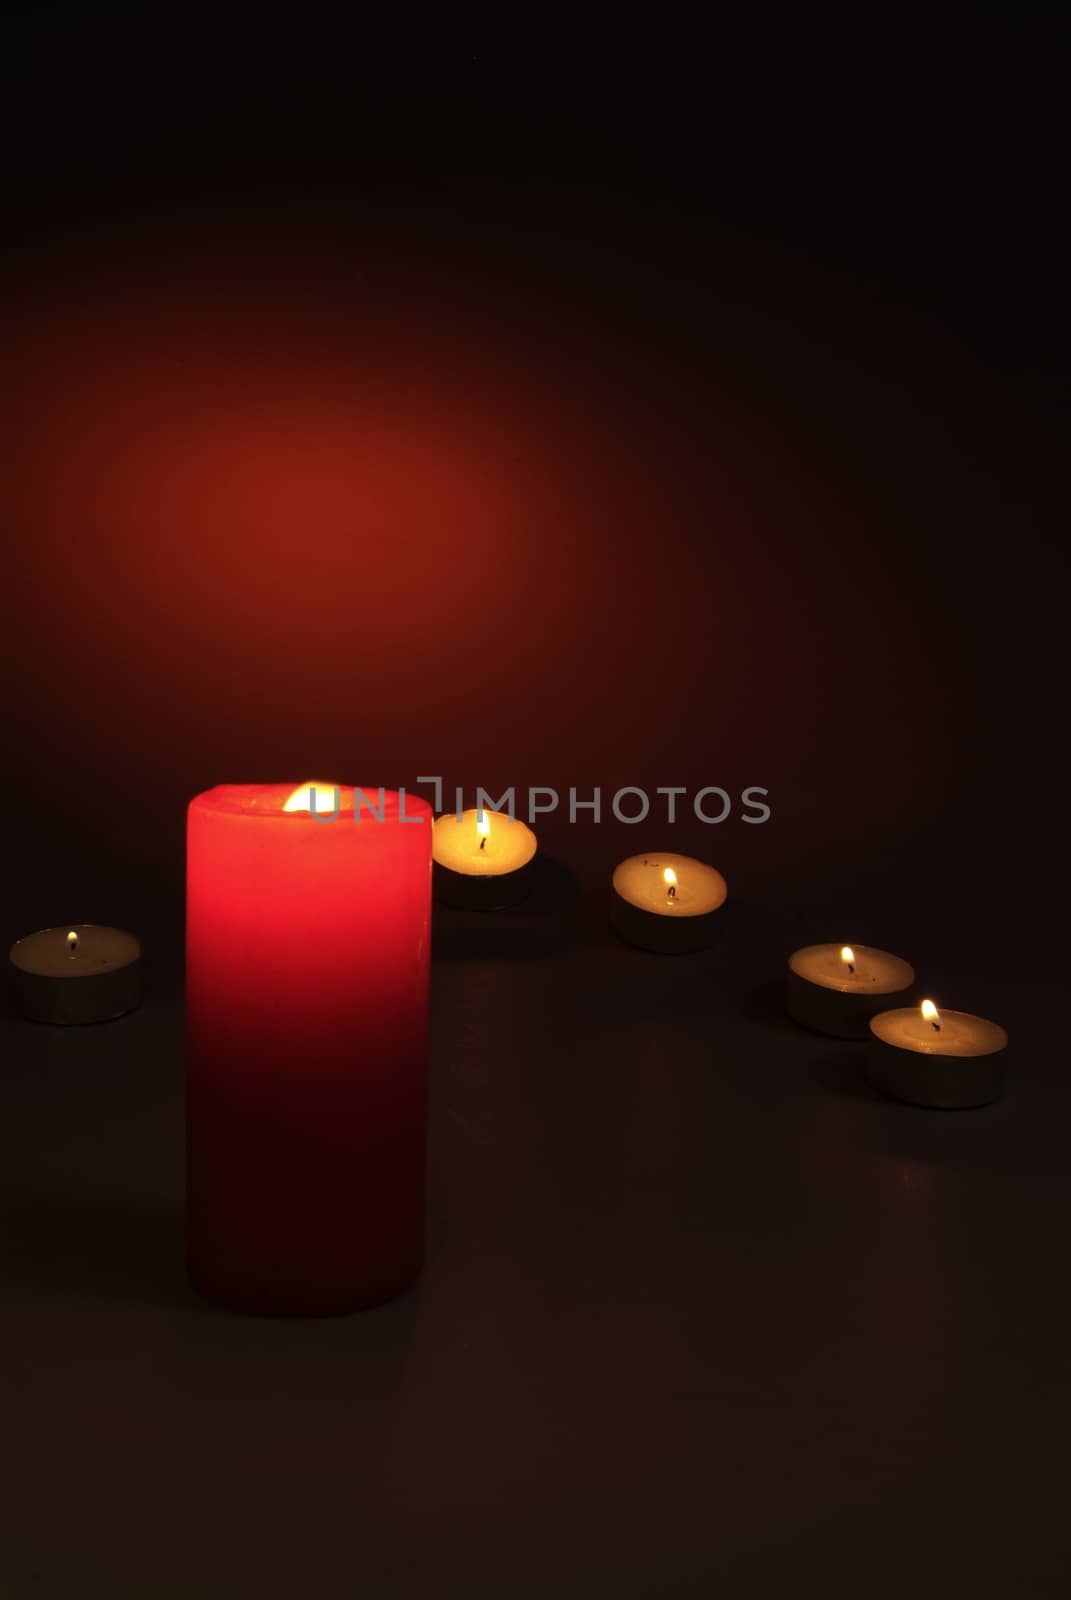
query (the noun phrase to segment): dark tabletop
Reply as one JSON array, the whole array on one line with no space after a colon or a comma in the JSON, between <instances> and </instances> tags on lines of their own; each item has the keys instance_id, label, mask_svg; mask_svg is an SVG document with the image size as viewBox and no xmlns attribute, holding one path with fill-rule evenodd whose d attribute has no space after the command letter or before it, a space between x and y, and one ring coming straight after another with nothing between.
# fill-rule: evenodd
<instances>
[{"instance_id":1,"label":"dark tabletop","mask_svg":"<svg viewBox=\"0 0 1071 1600\"><path fill-rule=\"evenodd\" d=\"M431 1066L429 1260L417 1290L366 1314L310 1323L231 1316L192 1296L183 1271L181 967L175 929L157 934L152 991L140 1012L113 1024L61 1031L3 1016L0 1139L7 1568L10 1594L617 1594L794 1593L806 1577L831 1594L1055 1593L1067 1564L1065 1449L1068 1374L1066 1076L1040 981L1001 978L1003 951L965 929L941 990L1008 1024L1015 1058L1004 1103L971 1113L926 1112L878 1099L865 1083L859 1047L806 1035L782 1016L780 968L802 921L767 898L730 903L718 949L666 959L620 946L605 929L603 891L574 886L548 878L528 907L494 918L436 910Z\"/></svg>"}]
</instances>

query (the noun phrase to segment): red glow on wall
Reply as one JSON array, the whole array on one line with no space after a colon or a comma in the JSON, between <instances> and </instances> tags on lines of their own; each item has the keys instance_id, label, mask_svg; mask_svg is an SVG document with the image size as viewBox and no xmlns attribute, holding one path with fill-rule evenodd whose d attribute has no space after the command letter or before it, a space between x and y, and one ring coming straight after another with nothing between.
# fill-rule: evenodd
<instances>
[{"instance_id":1,"label":"red glow on wall","mask_svg":"<svg viewBox=\"0 0 1071 1600\"><path fill-rule=\"evenodd\" d=\"M16 372L21 401L7 670L35 661L23 704L24 761L58 748L117 792L154 789L176 805L197 786L288 771L331 771L348 780L404 783L427 771L469 784L752 783L795 787L798 813L824 808L808 777L824 760L830 786L874 757L886 727L895 726L901 755L869 802L891 816L910 790L912 635L888 626L906 597L925 615L911 572L886 570L879 526L865 530L834 449L818 457L779 399L735 361L659 344L641 329L606 330L518 292L510 305L481 304L475 292L375 273L352 281L292 265L269 279L158 266L143 274L117 260L83 282L72 265L39 289L30 283L14 311Z\"/></svg>"}]
</instances>

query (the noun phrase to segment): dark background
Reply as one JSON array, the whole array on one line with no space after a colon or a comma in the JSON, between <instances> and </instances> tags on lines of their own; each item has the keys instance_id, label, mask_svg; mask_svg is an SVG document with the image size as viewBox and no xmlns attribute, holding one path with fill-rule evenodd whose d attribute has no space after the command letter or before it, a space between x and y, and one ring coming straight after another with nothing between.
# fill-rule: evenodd
<instances>
[{"instance_id":1,"label":"dark background","mask_svg":"<svg viewBox=\"0 0 1071 1600\"><path fill-rule=\"evenodd\" d=\"M174 24L84 21L47 9L8 19L2 328L8 375L0 644L5 683L2 935L69 920L111 921L143 931L154 959L153 1000L136 1019L74 1036L4 1020L4 1173L13 1371L23 1372L13 1594L63 1593L86 1572L116 1592L245 1594L306 1578L316 1593L366 1577L372 1593L699 1593L719 1578L777 1593L799 1572L937 1594L956 1577L1002 1595L1058 1581L1066 1545L1049 1499L1068 1330L1059 1266L1068 1199L1058 1132L1067 1103L1054 1015L1061 969L1059 731L1066 559L1056 516L1066 81L1055 41L994 38L991 60L944 39L793 70L791 41L758 71L560 57L544 42L518 58L478 40L397 74L325 16L200 37ZM437 914L432 1122L432 1260L420 1295L384 1312L311 1331L208 1316L184 1291L181 1263L181 928L184 803L214 782L307 778L398 784L430 772L466 786L713 784L770 789L768 825L541 824L542 845L576 880L495 923ZM777 976L793 944L844 937L900 950L941 1000L1005 1022L1016 1046L1016 1092L1000 1110L935 1120L872 1100L851 1051L831 1054L779 1022ZM622 855L668 843L719 864L733 896L721 952L670 966L614 947L602 924L607 874Z\"/></svg>"}]
</instances>

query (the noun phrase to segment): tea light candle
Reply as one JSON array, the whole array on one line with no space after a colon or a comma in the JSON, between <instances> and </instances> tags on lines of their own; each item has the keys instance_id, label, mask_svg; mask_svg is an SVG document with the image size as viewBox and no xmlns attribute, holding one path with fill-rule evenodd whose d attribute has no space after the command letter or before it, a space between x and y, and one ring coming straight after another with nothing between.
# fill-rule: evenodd
<instances>
[{"instance_id":1,"label":"tea light candle","mask_svg":"<svg viewBox=\"0 0 1071 1600\"><path fill-rule=\"evenodd\" d=\"M884 1011L870 1020L869 1078L875 1088L888 1096L920 1106L954 1109L982 1106L999 1099L1003 1091L1005 1054L1009 1036L1002 1027L974 1015L955 1011L942 1011L928 998L917 1007Z\"/></svg>"},{"instance_id":2,"label":"tea light candle","mask_svg":"<svg viewBox=\"0 0 1071 1600\"><path fill-rule=\"evenodd\" d=\"M74 924L38 931L17 941L9 951L10 968L19 1007L30 1020L59 1025L80 1025L114 1019L137 1008L143 993L142 945L134 935L116 928L91 924Z\"/></svg>"},{"instance_id":3,"label":"tea light candle","mask_svg":"<svg viewBox=\"0 0 1071 1600\"><path fill-rule=\"evenodd\" d=\"M795 951L788 961L787 1009L791 1018L807 1028L837 1038L866 1039L869 1018L888 1008L893 1001L910 999L917 978L909 963L878 948L817 943Z\"/></svg>"},{"instance_id":4,"label":"tea light candle","mask_svg":"<svg viewBox=\"0 0 1071 1600\"><path fill-rule=\"evenodd\" d=\"M727 882L718 870L695 859L672 853L637 855L622 861L613 872L610 913L611 925L620 938L639 948L660 953L689 953L709 946L717 936L720 910L727 897Z\"/></svg>"},{"instance_id":5,"label":"tea light candle","mask_svg":"<svg viewBox=\"0 0 1071 1600\"><path fill-rule=\"evenodd\" d=\"M530 892L537 845L535 833L522 821L485 808L438 816L433 826L434 892L436 899L458 909L489 911L504 909L519 902Z\"/></svg>"}]
</instances>

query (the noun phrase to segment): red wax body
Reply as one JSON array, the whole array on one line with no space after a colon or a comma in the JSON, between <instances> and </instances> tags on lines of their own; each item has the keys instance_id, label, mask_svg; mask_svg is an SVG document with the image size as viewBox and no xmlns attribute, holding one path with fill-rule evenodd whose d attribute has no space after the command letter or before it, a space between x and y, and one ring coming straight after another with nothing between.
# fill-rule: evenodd
<instances>
[{"instance_id":1,"label":"red wax body","mask_svg":"<svg viewBox=\"0 0 1071 1600\"><path fill-rule=\"evenodd\" d=\"M282 809L296 785L220 786L197 796L189 805L187 845L187 1248L192 1282L204 1293L241 1309L310 1316L360 1308L400 1293L421 1266L424 1228L425 1097L432 843L431 808L418 797L386 791L381 822L363 805L355 822L353 789L342 789L340 814L332 821ZM365 790L368 800L379 809L379 790Z\"/></svg>"}]
</instances>

